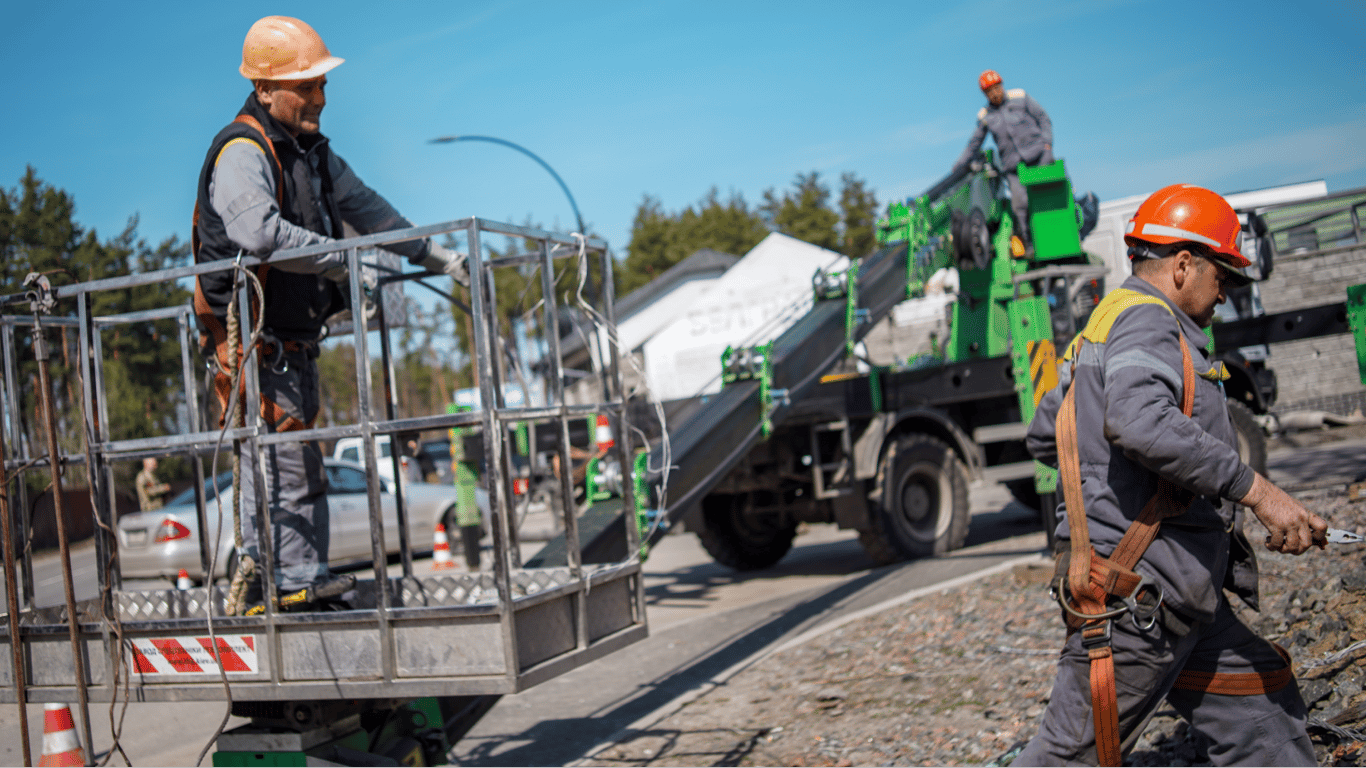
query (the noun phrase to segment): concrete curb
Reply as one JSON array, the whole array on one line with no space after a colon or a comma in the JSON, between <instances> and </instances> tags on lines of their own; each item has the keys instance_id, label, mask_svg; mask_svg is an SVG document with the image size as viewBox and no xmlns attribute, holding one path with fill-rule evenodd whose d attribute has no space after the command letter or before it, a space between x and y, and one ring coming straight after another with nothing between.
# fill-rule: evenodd
<instances>
[{"instance_id":1,"label":"concrete curb","mask_svg":"<svg viewBox=\"0 0 1366 768\"><path fill-rule=\"evenodd\" d=\"M759 650L716 675L711 679L625 726L588 750L583 758L567 764L571 766L601 765L593 760L597 754L622 740L631 733L646 730L676 713L685 706L724 684L738 673L772 655L801 645L853 622L907 603L929 594L957 588L1025 564L1048 564L1051 568L1052 560L1040 553L1013 558L985 569L914 590L815 627L779 645Z\"/></svg>"}]
</instances>

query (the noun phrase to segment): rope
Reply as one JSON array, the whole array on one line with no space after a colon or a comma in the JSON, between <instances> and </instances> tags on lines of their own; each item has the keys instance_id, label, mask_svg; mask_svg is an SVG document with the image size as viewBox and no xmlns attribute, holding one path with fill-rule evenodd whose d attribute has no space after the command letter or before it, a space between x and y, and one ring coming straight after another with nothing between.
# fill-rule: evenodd
<instances>
[{"instance_id":1,"label":"rope","mask_svg":"<svg viewBox=\"0 0 1366 768\"><path fill-rule=\"evenodd\" d=\"M128 767L132 764L121 743L122 728L131 696L131 676L128 672L128 655L120 653L120 658L112 666L112 688L114 692L109 705L109 719L112 744L98 765L103 766L108 765L116 751ZM112 604L112 575L114 558L107 558L104 564L105 575L100 604L104 619L113 627L115 646L121 650L126 646L120 612L115 608L112 612L108 609ZM87 452L91 451L95 441L92 433L93 421L87 411L84 397L75 398L79 403L83 425L82 434ZM113 540L117 538L116 531L97 513L92 516L96 524ZM93 467L88 465L86 469L87 481L93 496L96 485L92 471ZM85 388L85 381L79 366L74 366L74 374L82 392ZM115 711L118 704L120 681L123 685L123 705L116 718ZM92 498L92 509L98 509Z\"/></svg>"},{"instance_id":2,"label":"rope","mask_svg":"<svg viewBox=\"0 0 1366 768\"><path fill-rule=\"evenodd\" d=\"M229 375L231 383L228 410L232 417L226 415L212 454L210 478L218 511L217 529L213 538L208 572L205 577L208 596L205 611L212 652L225 693L227 706L222 720L199 754L195 766L201 765L207 753L222 734L231 718L233 699L229 682L222 661L213 622L213 575L216 570L218 550L217 542L221 540L223 517L223 496L218 487L218 459L228 428L244 425L244 413L239 390L243 367L238 364L238 347L235 340L240 337L240 323L236 299L228 304L227 328ZM224 610L227 615L240 615L248 579L255 573L255 561L244 551L241 524L241 469L240 452L235 444L232 459L234 544L239 555L237 571L232 577ZM234 265L232 296L239 290L238 275L245 275L257 301L258 311L254 328L243 351L254 349L263 331L264 291L258 276L238 263Z\"/></svg>"},{"instance_id":3,"label":"rope","mask_svg":"<svg viewBox=\"0 0 1366 768\"><path fill-rule=\"evenodd\" d=\"M596 329L607 334L609 342L621 350L623 346L616 328L609 325L604 317L588 303L583 294L588 272L586 237L581 233L571 233L577 243L578 278L575 295L575 302L585 313L593 323ZM673 468L671 440L668 433L666 416L660 399L647 389L647 402L651 405L660 426L661 442L661 459L659 468L650 466L647 458L647 472L661 472L658 508L667 509L669 474ZM648 381L644 371L629 350L618 356L625 360L642 381ZM644 538L648 540L656 531L665 516L658 514ZM622 467L623 482L630 482L630 471L628 467ZM629 553L627 560L639 557L639 552ZM622 392L624 402L627 394Z\"/></svg>"}]
</instances>

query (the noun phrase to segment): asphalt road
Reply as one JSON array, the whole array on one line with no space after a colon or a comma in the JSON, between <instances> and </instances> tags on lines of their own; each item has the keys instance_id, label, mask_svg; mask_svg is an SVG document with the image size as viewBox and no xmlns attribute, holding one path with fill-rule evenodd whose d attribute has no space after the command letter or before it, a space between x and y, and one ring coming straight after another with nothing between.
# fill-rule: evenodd
<instances>
[{"instance_id":1,"label":"asphalt road","mask_svg":"<svg viewBox=\"0 0 1366 768\"><path fill-rule=\"evenodd\" d=\"M863 552L852 532L814 525L775 568L756 574L738 574L711 563L692 535L674 536L647 561L646 584L651 637L624 650L514 696L505 696L456 747L455 758L460 765L565 765L580 759L616 733L765 652L821 626L903 596L913 590L981 572L1005 562L1038 558L1045 544L1033 511L1004 500L995 489L986 489L993 502L974 515L968 546L947 556L876 568Z\"/></svg>"}]
</instances>

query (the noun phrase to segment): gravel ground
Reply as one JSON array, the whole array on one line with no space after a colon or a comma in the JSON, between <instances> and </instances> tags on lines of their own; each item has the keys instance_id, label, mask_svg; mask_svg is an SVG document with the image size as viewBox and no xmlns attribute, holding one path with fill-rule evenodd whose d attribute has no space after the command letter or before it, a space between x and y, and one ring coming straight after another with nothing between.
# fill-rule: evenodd
<instances>
[{"instance_id":1,"label":"gravel ground","mask_svg":"<svg viewBox=\"0 0 1366 768\"><path fill-rule=\"evenodd\" d=\"M993 765L1006 763L1033 733L1049 698L1056 654L1065 638L1058 611L1045 592L1052 566L1041 561L955 588L931 594L847 624L803 644L761 658L652 725L632 732L584 761L594 765L651 766L706 765L783 766L915 765ZM1291 651L1305 698L1318 725L1311 728L1321 765L1366 765L1366 618L1366 545L1331 545L1298 558L1260 551L1263 612L1244 611L1244 620ZM1159 710L1126 765L1207 765L1200 741L1170 709ZM1298 498L1334 526L1366 534L1366 502L1339 487L1335 490L1304 492ZM1265 538L1259 523L1250 521L1247 534L1254 543Z\"/></svg>"}]
</instances>

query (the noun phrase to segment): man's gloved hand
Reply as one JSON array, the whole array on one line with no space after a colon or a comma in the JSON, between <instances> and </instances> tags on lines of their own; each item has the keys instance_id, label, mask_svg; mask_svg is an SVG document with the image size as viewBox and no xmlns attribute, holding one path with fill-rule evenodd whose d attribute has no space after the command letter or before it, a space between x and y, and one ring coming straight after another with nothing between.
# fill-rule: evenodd
<instances>
[{"instance_id":1,"label":"man's gloved hand","mask_svg":"<svg viewBox=\"0 0 1366 768\"><path fill-rule=\"evenodd\" d=\"M323 277L338 284L344 292L349 292L349 270L344 266L337 266L321 273ZM377 277L373 269L363 269L361 274L362 290L367 299L373 297L377 284Z\"/></svg>"},{"instance_id":2,"label":"man's gloved hand","mask_svg":"<svg viewBox=\"0 0 1366 768\"><path fill-rule=\"evenodd\" d=\"M431 241L428 254L417 265L432 273L448 275L461 285L468 287L470 280L466 255L446 248Z\"/></svg>"}]
</instances>

